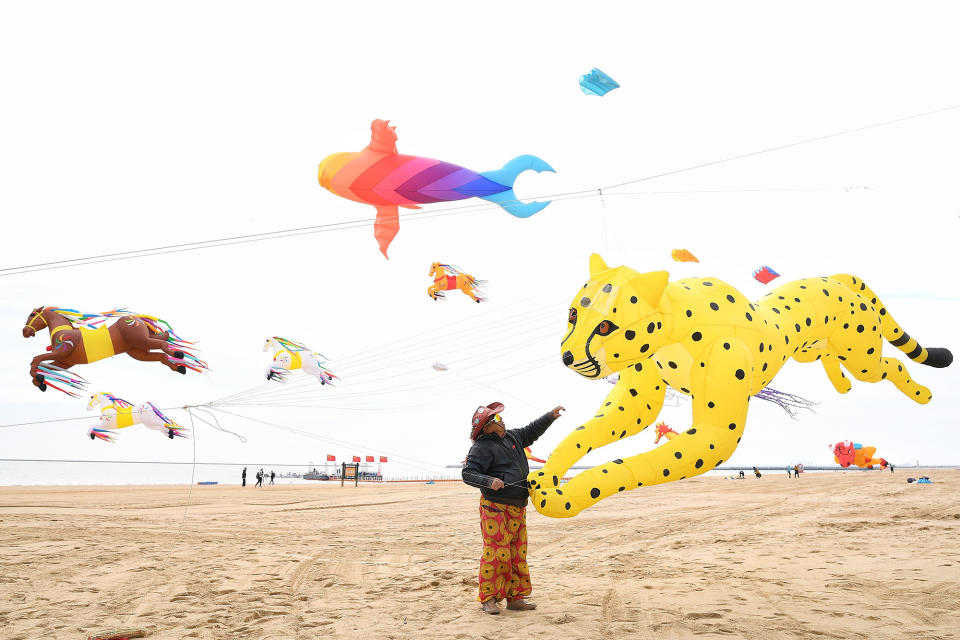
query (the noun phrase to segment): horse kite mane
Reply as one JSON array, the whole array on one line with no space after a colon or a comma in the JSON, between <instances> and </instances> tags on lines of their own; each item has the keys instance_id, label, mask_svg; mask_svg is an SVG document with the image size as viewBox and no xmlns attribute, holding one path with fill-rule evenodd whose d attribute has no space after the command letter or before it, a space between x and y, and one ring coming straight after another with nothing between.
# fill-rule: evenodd
<instances>
[{"instance_id":1,"label":"horse kite mane","mask_svg":"<svg viewBox=\"0 0 960 640\"><path fill-rule=\"evenodd\" d=\"M301 343L276 336L272 336L271 339L276 341L288 350L293 351L309 351L309 348L305 345Z\"/></svg>"},{"instance_id":2,"label":"horse kite mane","mask_svg":"<svg viewBox=\"0 0 960 640\"><path fill-rule=\"evenodd\" d=\"M456 265L442 263L438 263L438 266L448 272L449 275L456 276L463 276L469 280L470 284L474 287L483 287L487 281L477 279L473 276L465 273Z\"/></svg>"},{"instance_id":3,"label":"horse kite mane","mask_svg":"<svg viewBox=\"0 0 960 640\"><path fill-rule=\"evenodd\" d=\"M102 395L106 396L112 403L120 407L124 407L125 408L134 406L130 402L117 397L109 393L103 393Z\"/></svg>"},{"instance_id":4,"label":"horse kite mane","mask_svg":"<svg viewBox=\"0 0 960 640\"><path fill-rule=\"evenodd\" d=\"M97 314L87 314L71 309L48 306L42 308L44 312L51 311L62 316L70 322L75 328L82 327L90 329L96 329L101 324L105 322L110 315L121 310Z\"/></svg>"},{"instance_id":5,"label":"horse kite mane","mask_svg":"<svg viewBox=\"0 0 960 640\"><path fill-rule=\"evenodd\" d=\"M455 265L442 263L438 263L438 266L449 272L452 275L460 275L464 273L459 267Z\"/></svg>"},{"instance_id":6,"label":"horse kite mane","mask_svg":"<svg viewBox=\"0 0 960 640\"><path fill-rule=\"evenodd\" d=\"M43 311L52 311L62 316L70 322L75 328L80 327L91 329L96 329L108 319L113 318L135 317L143 320L153 333L158 335L166 333L170 336L168 340L172 345L181 347L195 344L178 336L169 323L163 320L149 315L133 312L127 309L121 308L95 314L83 313L77 310L50 306L43 307Z\"/></svg>"},{"instance_id":7,"label":"horse kite mane","mask_svg":"<svg viewBox=\"0 0 960 640\"><path fill-rule=\"evenodd\" d=\"M195 343L179 336L167 321L149 315L133 312L124 308L120 308L105 312L94 314L83 313L77 310L54 307L43 307L44 311L51 311L64 317L76 328L98 329L107 319L116 318L136 318L144 322L150 332L158 336L166 336L166 340L173 348L184 351L185 359L184 366L198 372L208 368L206 363L190 353L189 349L196 349Z\"/></svg>"}]
</instances>

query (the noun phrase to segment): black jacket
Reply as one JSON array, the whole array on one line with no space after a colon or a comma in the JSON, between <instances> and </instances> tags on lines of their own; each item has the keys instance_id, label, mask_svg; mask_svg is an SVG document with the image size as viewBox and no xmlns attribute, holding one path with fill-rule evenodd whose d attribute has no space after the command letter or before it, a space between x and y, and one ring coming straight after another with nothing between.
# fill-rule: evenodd
<instances>
[{"instance_id":1,"label":"black jacket","mask_svg":"<svg viewBox=\"0 0 960 640\"><path fill-rule=\"evenodd\" d=\"M503 439L494 434L481 434L470 449L462 473L463 481L468 485L480 488L484 498L499 503L525 507L529 495L526 484L526 477L530 469L523 449L537 440L555 420L552 413L547 413L523 428L507 430ZM500 478L506 486L495 492L490 487L494 478Z\"/></svg>"}]
</instances>

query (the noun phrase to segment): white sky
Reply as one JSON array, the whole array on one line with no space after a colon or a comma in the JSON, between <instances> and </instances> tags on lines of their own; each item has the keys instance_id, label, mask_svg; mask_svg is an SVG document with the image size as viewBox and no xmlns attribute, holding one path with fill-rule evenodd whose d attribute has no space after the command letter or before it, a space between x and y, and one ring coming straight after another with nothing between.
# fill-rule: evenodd
<instances>
[{"instance_id":1,"label":"white sky","mask_svg":"<svg viewBox=\"0 0 960 640\"><path fill-rule=\"evenodd\" d=\"M487 171L522 153L536 154L556 168L557 174L524 174L516 190L521 198L603 186L960 103L960 47L957 3L617 3L604 12L579 3L450 4L346 3L103 3L5 4L0 15L0 216L0 267L371 217L373 208L337 198L317 185L316 166L328 153L364 148L373 118L389 118L397 127L399 150ZM400 454L441 466L463 459L469 418L475 406L502 399L513 427L560 403L570 410L533 449L542 457L600 404L611 386L578 378L559 363L567 305L586 277L588 255L598 250L611 265L725 279L755 300L766 291L750 274L766 263L787 279L849 271L865 279L904 327L924 345L957 349L960 109L634 185L604 196L555 202L532 219L518 220L495 208L426 220L405 219L387 262L378 253L371 227L0 278L0 424L83 415L85 403L29 385L27 364L48 343L47 332L28 342L19 333L33 306L56 305L92 312L123 306L168 320L181 335L200 342L212 373L182 376L123 356L77 369L97 390L165 407L199 403L260 385L267 360L259 348L269 334L296 339L327 355L344 382L335 390L302 382L263 397L272 406L229 409L364 447L327 443L226 415L222 424L247 436L248 444L204 427L197 436L197 460L317 462L325 455ZM820 366L790 363L771 385L822 403L795 422L771 404L753 402L744 440L730 463L832 463L826 443L854 438L895 462L956 463L960 448L958 370L909 365L915 377L935 392L931 405L917 406L889 385L857 383L847 396L835 394ZM141 429L126 429L115 446L84 439L89 420L0 429L0 457L190 460L190 446ZM489 282L490 302L477 306L459 293L438 304L426 297L429 264L448 261ZM603 98L584 96L576 80L596 65L623 85ZM587 456L589 465L652 447L652 430ZM689 404L663 410L662 418L680 428L690 422ZM673 263L672 248L691 249L701 264ZM436 360L451 366L446 374L429 369ZM393 474L423 469L394 463Z\"/></svg>"}]
</instances>

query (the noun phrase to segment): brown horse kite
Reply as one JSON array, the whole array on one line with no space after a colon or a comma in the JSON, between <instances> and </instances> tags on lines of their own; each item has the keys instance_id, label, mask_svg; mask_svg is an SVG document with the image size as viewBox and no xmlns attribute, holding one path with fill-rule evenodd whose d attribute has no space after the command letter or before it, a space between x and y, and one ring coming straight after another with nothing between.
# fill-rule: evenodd
<instances>
[{"instance_id":1,"label":"brown horse kite","mask_svg":"<svg viewBox=\"0 0 960 640\"><path fill-rule=\"evenodd\" d=\"M71 395L76 395L48 381L48 376L72 388L82 388L81 382L65 374L65 370L75 365L90 363L124 353L139 361L159 361L172 370L184 374L188 368L198 372L207 369L207 365L189 352L187 345L192 345L175 334L166 322L153 317L119 310L93 315L56 307L39 307L32 311L23 328L23 336L28 339L45 328L49 329L51 344L47 349L48 353L38 355L32 359L30 371L33 384L44 392L48 385ZM118 318L112 325L105 326L107 318Z\"/></svg>"}]
</instances>

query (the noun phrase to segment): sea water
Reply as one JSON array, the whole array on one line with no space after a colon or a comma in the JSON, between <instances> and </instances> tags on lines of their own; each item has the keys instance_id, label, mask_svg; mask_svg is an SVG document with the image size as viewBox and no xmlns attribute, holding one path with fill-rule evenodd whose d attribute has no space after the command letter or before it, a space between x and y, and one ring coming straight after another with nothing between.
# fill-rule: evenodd
<instances>
[{"instance_id":1,"label":"sea water","mask_svg":"<svg viewBox=\"0 0 960 640\"><path fill-rule=\"evenodd\" d=\"M297 484L313 482L299 478L284 478L279 476L294 473L300 475L310 470L306 465L269 466L264 465L223 463L187 463L103 462L0 461L0 486L26 485L178 485L202 482L216 482L220 484L240 485L242 469L247 466L247 485L255 484L257 471L262 467L267 475L265 484L269 483L270 471L277 473L276 484Z\"/></svg>"}]
</instances>

